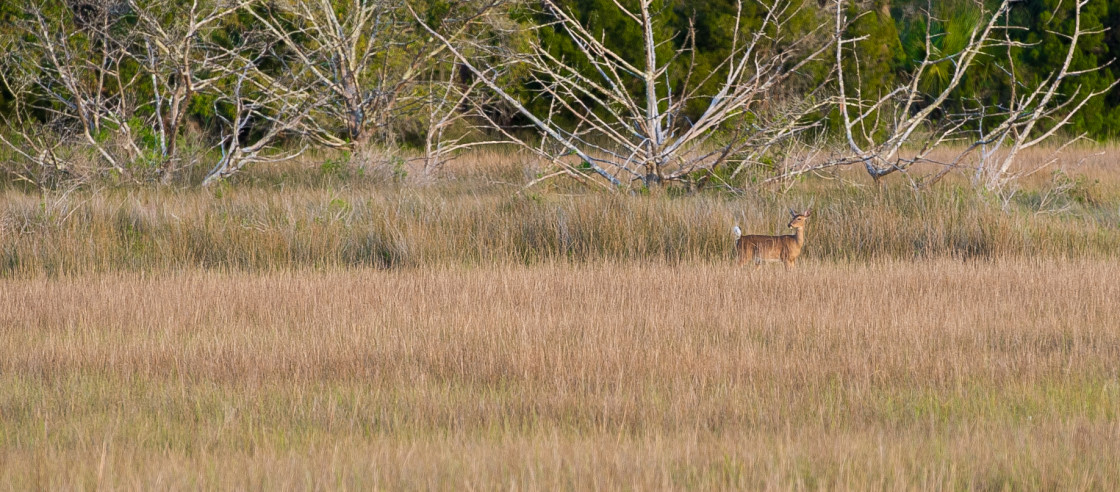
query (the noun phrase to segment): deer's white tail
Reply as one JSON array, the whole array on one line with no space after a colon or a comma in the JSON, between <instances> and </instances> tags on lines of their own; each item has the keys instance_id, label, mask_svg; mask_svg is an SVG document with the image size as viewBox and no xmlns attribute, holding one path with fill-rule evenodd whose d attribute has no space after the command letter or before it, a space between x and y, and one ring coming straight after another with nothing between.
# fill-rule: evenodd
<instances>
[{"instance_id":1,"label":"deer's white tail","mask_svg":"<svg viewBox=\"0 0 1120 492\"><path fill-rule=\"evenodd\" d=\"M737 238L742 236L742 232L740 228L736 225L733 229L733 235Z\"/></svg>"}]
</instances>

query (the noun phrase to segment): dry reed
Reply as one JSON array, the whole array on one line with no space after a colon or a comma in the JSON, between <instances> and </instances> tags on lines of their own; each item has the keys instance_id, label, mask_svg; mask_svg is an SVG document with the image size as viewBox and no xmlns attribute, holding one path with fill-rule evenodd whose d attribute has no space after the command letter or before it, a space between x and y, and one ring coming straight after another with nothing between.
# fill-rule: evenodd
<instances>
[{"instance_id":1,"label":"dry reed","mask_svg":"<svg viewBox=\"0 0 1120 492\"><path fill-rule=\"evenodd\" d=\"M117 271L169 271L198 268L262 271L312 267L367 266L389 268L458 264L533 263L544 261L706 261L727 259L733 250L732 225L755 234L784 233L788 207L814 206L814 217L807 231L806 255L830 261L862 261L881 258L998 258L1012 256L1109 257L1120 251L1120 176L1103 184L1074 182L1055 191L1044 187L1024 190L1012 210L961 185L951 183L918 193L897 182L880 190L836 180L815 180L784 194L737 196L706 194L674 197L538 194L515 194L516 188L475 181L450 181L419 187L376 184L338 188L313 186L288 189L248 186L206 191L142 190L39 196L9 190L0 195L0 277L26 277Z\"/></svg>"},{"instance_id":2,"label":"dry reed","mask_svg":"<svg viewBox=\"0 0 1120 492\"><path fill-rule=\"evenodd\" d=\"M259 170L213 190L119 189L38 195L9 188L0 192L0 488L487 489L692 488L1105 489L1120 481L1120 176L1097 155L1077 173L1033 176L1009 203L974 191L960 175L919 193L896 181L881 189L859 184L858 174L843 172L809 178L787 193L618 196L581 192L560 184L515 194L532 170L507 154L484 155L435 183L401 184L396 175L343 166ZM764 268L756 272L731 267L732 224L752 233L781 233L787 207L815 206L799 269Z\"/></svg>"},{"instance_id":3,"label":"dry reed","mask_svg":"<svg viewBox=\"0 0 1120 492\"><path fill-rule=\"evenodd\" d=\"M664 488L1104 488L1120 479L1120 302L1120 268L1114 260L1017 260L1003 261L882 261L849 265L810 261L791 274L775 268L752 273L723 264L550 264L416 269L235 273L191 271L155 276L123 272L76 279L0 280L0 443L0 483L13 487L241 488Z\"/></svg>"}]
</instances>

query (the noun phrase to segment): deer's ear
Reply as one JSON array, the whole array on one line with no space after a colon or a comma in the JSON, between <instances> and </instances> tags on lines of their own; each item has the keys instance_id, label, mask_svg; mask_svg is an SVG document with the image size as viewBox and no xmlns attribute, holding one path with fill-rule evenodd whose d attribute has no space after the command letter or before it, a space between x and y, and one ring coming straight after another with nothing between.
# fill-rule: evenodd
<instances>
[{"instance_id":1,"label":"deer's ear","mask_svg":"<svg viewBox=\"0 0 1120 492\"><path fill-rule=\"evenodd\" d=\"M807 218L811 213L811 209L807 209L802 215L806 216Z\"/></svg>"},{"instance_id":2,"label":"deer's ear","mask_svg":"<svg viewBox=\"0 0 1120 492\"><path fill-rule=\"evenodd\" d=\"M795 217L799 215L798 214L794 209L791 208L789 209L791 216Z\"/></svg>"}]
</instances>

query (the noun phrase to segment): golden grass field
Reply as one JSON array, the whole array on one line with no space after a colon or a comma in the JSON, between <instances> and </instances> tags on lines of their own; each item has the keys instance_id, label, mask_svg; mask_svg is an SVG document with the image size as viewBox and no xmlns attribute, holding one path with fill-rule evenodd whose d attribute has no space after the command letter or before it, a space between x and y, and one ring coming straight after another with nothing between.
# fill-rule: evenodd
<instances>
[{"instance_id":1,"label":"golden grass field","mask_svg":"<svg viewBox=\"0 0 1120 492\"><path fill-rule=\"evenodd\" d=\"M1086 180L1055 198L1061 209L1036 206L1049 183L1032 181L1009 210L954 181L918 194L896 185L880 191L841 180L811 180L785 194L631 197L577 196L549 188L518 197L496 180L517 178L516 168L468 174L430 185L318 181L289 189L249 180L216 190L100 190L52 197L0 190L0 489L724 489L1112 489L1120 476L1120 171L1101 167L1085 171ZM779 233L785 207L815 205L798 269L732 267L732 222L752 232Z\"/></svg>"}]
</instances>

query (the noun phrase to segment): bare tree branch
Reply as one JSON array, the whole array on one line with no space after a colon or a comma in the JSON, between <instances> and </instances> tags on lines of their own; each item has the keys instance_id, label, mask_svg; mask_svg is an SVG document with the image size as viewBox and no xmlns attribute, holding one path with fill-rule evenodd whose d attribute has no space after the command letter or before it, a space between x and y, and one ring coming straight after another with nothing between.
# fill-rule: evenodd
<instances>
[{"instance_id":1,"label":"bare tree branch","mask_svg":"<svg viewBox=\"0 0 1120 492\"><path fill-rule=\"evenodd\" d=\"M667 75L673 62L684 57L690 60L695 49L692 32L675 34L687 41L667 59L659 58L657 50L672 40L659 33L652 0L640 0L633 10L616 4L627 20L637 25L643 36L640 65L630 62L553 0L543 0L541 14L555 19L551 27L573 41L581 59L561 60L537 40L527 56L509 60L505 68L525 69L544 100L551 101L546 111L533 110L503 87L493 66L476 65L457 45L429 26L414 10L413 16L492 91L532 123L545 139L556 143L559 152L546 152L548 160L560 163L565 155L577 155L582 166L618 188L637 181L646 187L686 179L690 173L714 168L759 141L778 142L812 126L798 123L800 114L778 119L786 124L778 130L742 126L748 115L757 116L756 107L779 94L785 83L811 62L825 54L837 38L816 34L794 36L788 25L799 4L783 0L768 3L761 26L749 33L741 26L741 14L735 18L735 46L715 71L697 75L695 64L690 64L684 85L674 87ZM683 118L687 108L704 103L705 110L693 122ZM721 80L710 93L700 88L715 76ZM717 130L730 126L734 129L716 139ZM581 71L581 64L592 67L594 74ZM538 153L547 146L526 145ZM809 111L820 107L812 104L798 108ZM633 87L640 87L639 93L631 93Z\"/></svg>"}]
</instances>

